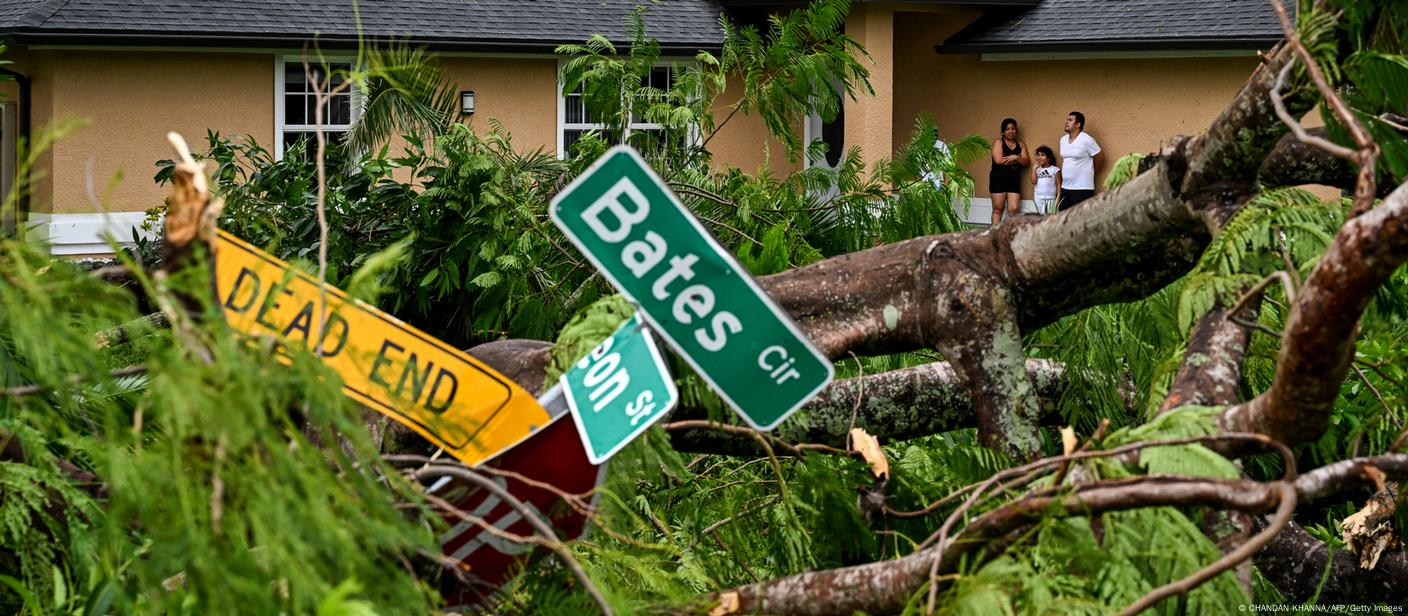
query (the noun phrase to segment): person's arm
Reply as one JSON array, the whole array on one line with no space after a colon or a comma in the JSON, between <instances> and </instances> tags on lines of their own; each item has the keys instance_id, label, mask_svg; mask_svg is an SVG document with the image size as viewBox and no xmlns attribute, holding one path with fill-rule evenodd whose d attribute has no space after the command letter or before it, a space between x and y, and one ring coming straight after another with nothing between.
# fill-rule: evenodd
<instances>
[{"instance_id":1,"label":"person's arm","mask_svg":"<svg viewBox=\"0 0 1408 616\"><path fill-rule=\"evenodd\" d=\"M1020 153L1019 153L1017 162L1022 166L1026 166L1030 165L1030 160L1029 151L1025 142L1019 141Z\"/></svg>"},{"instance_id":2,"label":"person's arm","mask_svg":"<svg viewBox=\"0 0 1408 616\"><path fill-rule=\"evenodd\" d=\"M1091 153L1093 173L1093 177L1098 177L1100 171L1103 165L1104 157L1103 152L1098 143L1093 138L1090 138L1089 149Z\"/></svg>"},{"instance_id":3,"label":"person's arm","mask_svg":"<svg viewBox=\"0 0 1408 616\"><path fill-rule=\"evenodd\" d=\"M1058 167L1055 175L1056 195L1056 199L1059 203L1061 197L1062 189L1062 179L1061 172Z\"/></svg>"},{"instance_id":4,"label":"person's arm","mask_svg":"<svg viewBox=\"0 0 1408 616\"><path fill-rule=\"evenodd\" d=\"M991 158L995 164L1007 164L1006 157L1002 155L1001 140L1000 139L993 142L991 153Z\"/></svg>"}]
</instances>

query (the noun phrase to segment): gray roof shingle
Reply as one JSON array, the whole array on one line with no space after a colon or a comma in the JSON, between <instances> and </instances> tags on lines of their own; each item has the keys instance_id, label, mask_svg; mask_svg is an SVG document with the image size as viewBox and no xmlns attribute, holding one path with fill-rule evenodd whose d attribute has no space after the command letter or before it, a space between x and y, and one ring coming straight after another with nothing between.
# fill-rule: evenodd
<instances>
[{"instance_id":1,"label":"gray roof shingle","mask_svg":"<svg viewBox=\"0 0 1408 616\"><path fill-rule=\"evenodd\" d=\"M1043 0L1039 6L1023 10L1009 10L991 13L948 39L938 49L942 53L1190 49L1242 49L1266 47L1280 39L1282 32L1274 10L1265 0Z\"/></svg>"},{"instance_id":2,"label":"gray roof shingle","mask_svg":"<svg viewBox=\"0 0 1408 616\"><path fill-rule=\"evenodd\" d=\"M721 45L720 5L714 0L404 0L358 0L362 34L373 39L395 39L436 46L517 49L549 49L556 44L582 41L597 32L616 42L630 42L627 15L638 6L645 6L646 33L668 48L715 48ZM325 41L353 41L358 33L352 0L190 0L178 3L161 0L0 0L0 33L22 40L90 39L108 44L124 41L178 39L187 43L204 41L215 42L302 41L316 36Z\"/></svg>"}]
</instances>

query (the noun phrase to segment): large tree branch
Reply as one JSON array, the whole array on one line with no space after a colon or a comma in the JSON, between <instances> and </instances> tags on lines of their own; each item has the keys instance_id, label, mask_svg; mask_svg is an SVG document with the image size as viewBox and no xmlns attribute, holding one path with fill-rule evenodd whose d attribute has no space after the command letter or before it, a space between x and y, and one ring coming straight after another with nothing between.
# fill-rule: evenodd
<instances>
[{"instance_id":1,"label":"large tree branch","mask_svg":"<svg viewBox=\"0 0 1408 616\"><path fill-rule=\"evenodd\" d=\"M1260 298L1255 298L1238 307L1235 315L1226 307L1216 306L1200 319L1194 327L1185 351L1183 361L1159 412L1164 412L1185 405L1201 405L1206 406L1229 405L1237 403L1243 365L1252 330L1236 321L1254 322L1259 310Z\"/></svg>"},{"instance_id":2,"label":"large tree branch","mask_svg":"<svg viewBox=\"0 0 1408 616\"><path fill-rule=\"evenodd\" d=\"M1292 603L1303 603L1318 595L1318 603L1324 605L1365 603L1367 598L1374 602L1400 606L1408 602L1408 556L1400 549L1384 553L1373 570L1361 569L1359 556L1347 550L1331 550L1327 544L1310 535L1298 524L1293 522L1255 556L1255 563L1264 576Z\"/></svg>"},{"instance_id":3,"label":"large tree branch","mask_svg":"<svg viewBox=\"0 0 1408 616\"><path fill-rule=\"evenodd\" d=\"M1229 408L1219 420L1225 430L1262 432L1289 444L1314 440L1323 433L1353 354L1358 321L1374 292L1408 257L1408 182L1395 189L1379 206L1345 223L1333 242L1294 299L1281 344L1275 379L1270 389L1249 402Z\"/></svg>"},{"instance_id":4,"label":"large tree branch","mask_svg":"<svg viewBox=\"0 0 1408 616\"><path fill-rule=\"evenodd\" d=\"M1309 184L1318 184L1348 190L1354 190L1358 177L1358 170L1349 161L1332 155L1319 148L1296 139L1294 135L1286 135L1268 155L1259 173L1259 180L1264 187L1295 186ZM1407 179L1394 176L1386 169L1380 169L1379 180L1376 185L1378 197L1385 197L1401 182ZM1305 129L1313 137L1328 138L1328 131L1322 127ZM1400 131L1400 137L1408 140L1408 131Z\"/></svg>"},{"instance_id":5,"label":"large tree branch","mask_svg":"<svg viewBox=\"0 0 1408 616\"><path fill-rule=\"evenodd\" d=\"M970 393L954 369L948 362L936 362L919 366L836 381L800 410L799 420L786 422L777 428L773 435L787 442L819 444L843 449L854 416L854 425L889 443L977 425ZM1056 406L1066 389L1078 381L1097 381L1105 376L1073 374L1060 363L1037 359L1026 359L1025 372L1043 417L1052 422L1060 421ZM670 432L671 442L675 449L688 452L752 455L759 453L756 443L751 439L707 429L689 429ZM675 420L704 417L705 409L681 408L672 416Z\"/></svg>"},{"instance_id":6,"label":"large tree branch","mask_svg":"<svg viewBox=\"0 0 1408 616\"><path fill-rule=\"evenodd\" d=\"M845 447L848 430L857 426L889 443L977 425L972 397L963 379L949 362L935 362L918 366L835 381L804 406L797 421L789 421L778 427L773 436L788 442L821 444L833 447ZM466 351L530 391L541 391L551 343L527 340L504 340L478 345ZM1025 382L1030 383L1033 402L1041 415L1057 421L1056 407L1065 391L1076 383L1118 387L1122 397L1133 403L1133 392L1109 375L1069 372L1062 363L1041 359L1024 359ZM688 429L671 432L672 445L680 451L751 455L759 452L753 440L706 429ZM702 407L682 406L671 415L674 420L707 418L708 410Z\"/></svg>"},{"instance_id":7,"label":"large tree branch","mask_svg":"<svg viewBox=\"0 0 1408 616\"><path fill-rule=\"evenodd\" d=\"M1334 551L1293 522L1257 555L1256 563L1265 576L1292 602L1301 603L1318 593L1320 604L1362 603L1368 596L1376 602L1395 604L1408 603L1408 557L1401 548L1384 553L1373 570L1361 569L1359 556L1347 550ZM1336 462L1297 478L1297 491L1306 502L1324 499L1363 484L1370 476L1366 469L1372 467L1391 477L1401 478L1408 475L1408 454L1391 454ZM1319 584L1323 574L1325 580L1323 587Z\"/></svg>"}]
</instances>

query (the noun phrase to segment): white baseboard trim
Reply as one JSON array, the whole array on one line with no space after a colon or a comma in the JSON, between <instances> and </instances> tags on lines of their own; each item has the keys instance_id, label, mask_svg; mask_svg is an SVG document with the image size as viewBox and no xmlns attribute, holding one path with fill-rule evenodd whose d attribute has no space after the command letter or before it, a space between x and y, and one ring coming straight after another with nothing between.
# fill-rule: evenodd
<instances>
[{"instance_id":1,"label":"white baseboard trim","mask_svg":"<svg viewBox=\"0 0 1408 616\"><path fill-rule=\"evenodd\" d=\"M113 212L109 213L73 213L69 214L31 213L24 224L29 240L47 242L51 254L58 256L83 255L103 255L114 253L107 239L111 238L123 246L131 246L133 228L142 236L151 239L155 234L141 231L141 225L146 217L145 212Z\"/></svg>"},{"instance_id":2,"label":"white baseboard trim","mask_svg":"<svg viewBox=\"0 0 1408 616\"><path fill-rule=\"evenodd\" d=\"M966 216L960 205L955 207L957 213L962 220L970 224L989 225L991 221L992 209L992 198L984 198L974 197L969 199L968 211ZM1022 213L1038 213L1034 200L1024 199L1020 201Z\"/></svg>"}]
</instances>

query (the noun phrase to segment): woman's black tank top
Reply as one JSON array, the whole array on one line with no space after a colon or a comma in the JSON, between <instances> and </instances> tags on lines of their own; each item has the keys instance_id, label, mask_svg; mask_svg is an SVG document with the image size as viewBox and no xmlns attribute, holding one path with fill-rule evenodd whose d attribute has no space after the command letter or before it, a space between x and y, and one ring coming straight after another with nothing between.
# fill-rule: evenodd
<instances>
[{"instance_id":1,"label":"woman's black tank top","mask_svg":"<svg viewBox=\"0 0 1408 616\"><path fill-rule=\"evenodd\" d=\"M991 176L997 178L1010 179L1014 181L1019 181L1020 177L1020 165L1016 163L1003 165L994 161L992 165ZM1006 143L1002 140L1001 147L1003 156L1020 155L1022 150L1020 142L1009 148Z\"/></svg>"}]
</instances>

